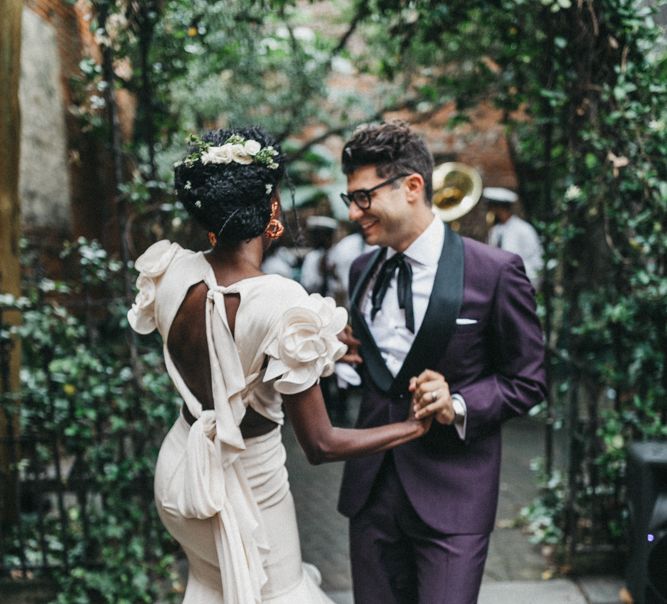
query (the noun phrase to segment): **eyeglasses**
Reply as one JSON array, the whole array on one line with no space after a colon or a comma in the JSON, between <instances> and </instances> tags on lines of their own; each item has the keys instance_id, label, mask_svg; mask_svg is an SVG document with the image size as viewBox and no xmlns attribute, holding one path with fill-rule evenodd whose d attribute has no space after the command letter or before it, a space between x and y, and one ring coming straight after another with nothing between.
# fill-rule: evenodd
<instances>
[{"instance_id":1,"label":"eyeglasses","mask_svg":"<svg viewBox=\"0 0 667 604\"><path fill-rule=\"evenodd\" d=\"M342 200L349 209L352 203L355 203L360 210L366 210L370 208L371 204L371 194L378 189L390 184L401 178L403 178L409 175L408 173L400 174L388 179L369 189L359 189L346 193L341 193L340 196Z\"/></svg>"}]
</instances>

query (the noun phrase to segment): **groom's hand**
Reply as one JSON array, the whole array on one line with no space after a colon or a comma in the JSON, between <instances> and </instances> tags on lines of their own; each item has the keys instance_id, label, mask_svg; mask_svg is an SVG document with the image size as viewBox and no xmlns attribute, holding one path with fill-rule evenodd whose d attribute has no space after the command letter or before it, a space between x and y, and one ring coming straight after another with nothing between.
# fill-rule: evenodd
<instances>
[{"instance_id":1,"label":"groom's hand","mask_svg":"<svg viewBox=\"0 0 667 604\"><path fill-rule=\"evenodd\" d=\"M453 423L456 417L449 386L443 375L427 368L419 376L411 378L409 389L413 394L412 402L416 419L422 419L432 414L438 422L445 425L449 425Z\"/></svg>"},{"instance_id":2,"label":"groom's hand","mask_svg":"<svg viewBox=\"0 0 667 604\"><path fill-rule=\"evenodd\" d=\"M363 360L359 353L359 347L361 343L354 335L350 325L346 325L346 327L337 335L338 339L348 347L346 354L337 361L355 365L356 364L361 364Z\"/></svg>"}]
</instances>

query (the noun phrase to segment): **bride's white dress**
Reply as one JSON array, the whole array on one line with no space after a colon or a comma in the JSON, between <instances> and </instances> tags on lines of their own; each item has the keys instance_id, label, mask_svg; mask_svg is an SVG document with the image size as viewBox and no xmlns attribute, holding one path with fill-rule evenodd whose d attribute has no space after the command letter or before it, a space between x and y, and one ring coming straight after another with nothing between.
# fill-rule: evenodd
<instances>
[{"instance_id":1,"label":"bride's white dress","mask_svg":"<svg viewBox=\"0 0 667 604\"><path fill-rule=\"evenodd\" d=\"M282 426L283 416L280 395L300 392L312 386L323 375L329 375L345 348L335 336L345 325L348 315L330 299L307 294L299 284L274 274L249 278L227 287L217 285L212 268L202 254L183 249L177 244L163 240L151 246L137 261L139 293L127 319L138 333L149 333L157 328L164 342L163 350L167 370L195 421L191 427L180 415L163 442L156 467L155 498L161 521L182 546L190 564L184 604L309 604L332 603L319 588L319 574L314 567L302 563L294 507L288 481L280 428L256 438L243 439L239 426L248 406ZM205 410L186 385L173 363L166 345L171 324L189 288L200 281L208 285L206 320L214 409ZM240 295L233 337L225 315L224 294Z\"/></svg>"}]
</instances>

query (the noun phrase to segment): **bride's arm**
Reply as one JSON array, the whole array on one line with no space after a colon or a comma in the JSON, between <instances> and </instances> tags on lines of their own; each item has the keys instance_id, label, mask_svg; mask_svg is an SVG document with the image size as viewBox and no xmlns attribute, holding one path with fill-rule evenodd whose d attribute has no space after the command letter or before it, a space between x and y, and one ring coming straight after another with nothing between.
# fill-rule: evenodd
<instances>
[{"instance_id":1,"label":"bride's arm","mask_svg":"<svg viewBox=\"0 0 667 604\"><path fill-rule=\"evenodd\" d=\"M302 392L283 396L286 412L293 426L298 440L311 464L317 464L347 459L380 452L410 441L423 435L430 427L431 418L416 420L412 411L405 421L367 429L348 429L333 427L330 421L319 386L315 385Z\"/></svg>"}]
</instances>

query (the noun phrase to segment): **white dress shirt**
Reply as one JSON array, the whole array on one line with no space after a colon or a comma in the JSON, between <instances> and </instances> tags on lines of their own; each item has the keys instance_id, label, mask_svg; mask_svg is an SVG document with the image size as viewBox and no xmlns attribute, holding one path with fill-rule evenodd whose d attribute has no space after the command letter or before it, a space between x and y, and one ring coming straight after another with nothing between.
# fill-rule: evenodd
<instances>
[{"instance_id":1,"label":"white dress shirt","mask_svg":"<svg viewBox=\"0 0 667 604\"><path fill-rule=\"evenodd\" d=\"M393 376L397 375L413 343L415 336L423 322L430 297L432 292L445 235L444 223L435 216L433 221L415 241L403 252L413 271L412 287L415 333L410 332L406 327L404 311L398 306L397 277L398 270L394 273L380 310L371 320L371 293L378 273L370 279L361 304L361 311L375 341L389 370ZM458 394L452 394L456 416L455 425L460 437L464 439L466 424L466 408L464 398ZM387 248L387 260L397 253L394 249Z\"/></svg>"}]
</instances>

